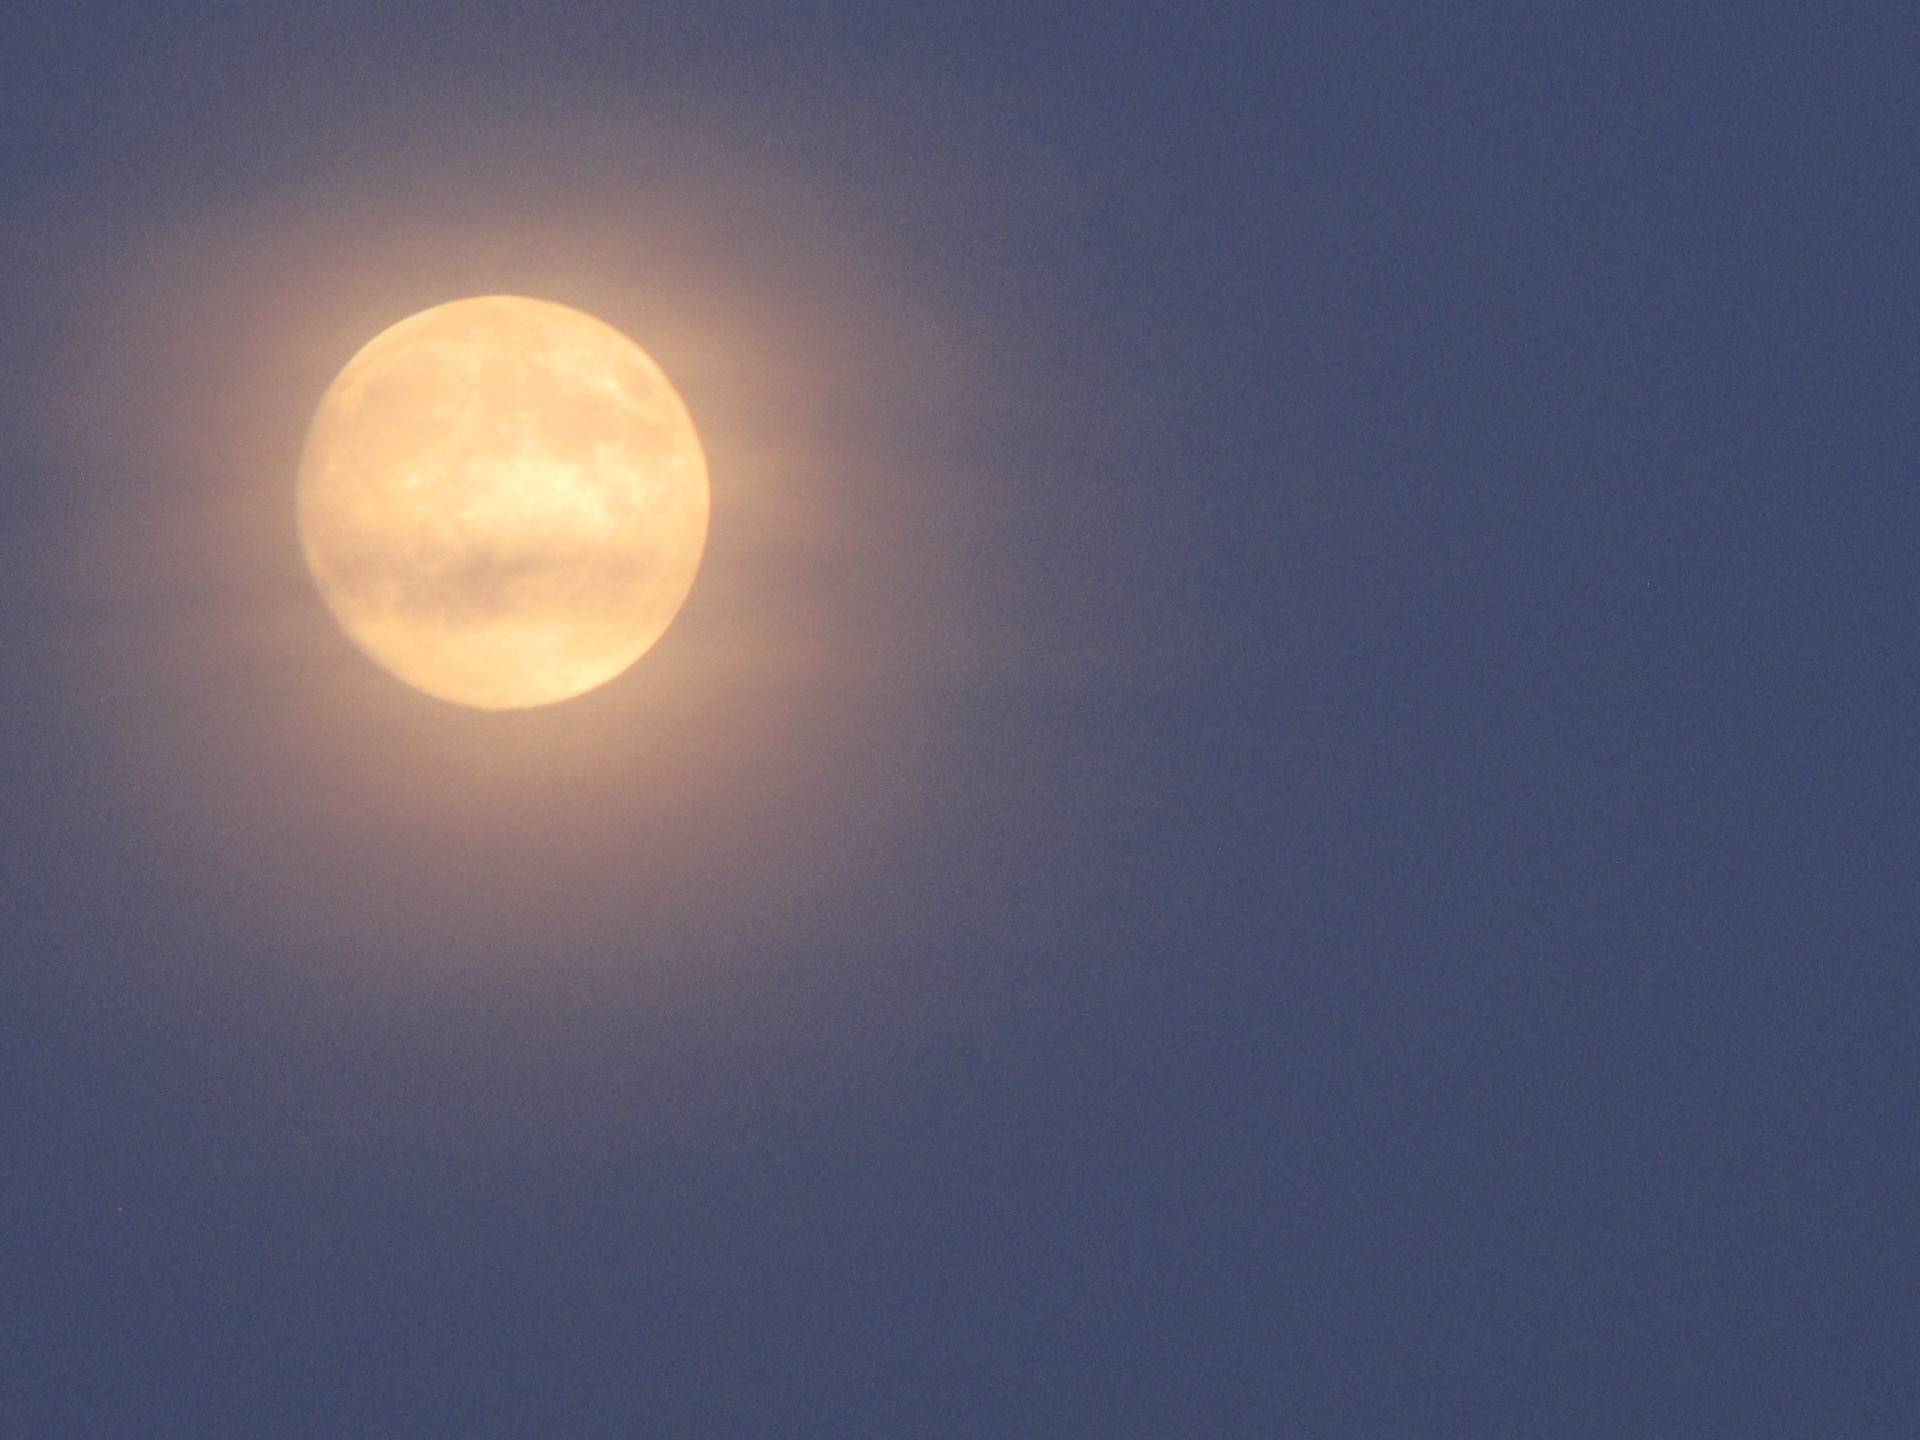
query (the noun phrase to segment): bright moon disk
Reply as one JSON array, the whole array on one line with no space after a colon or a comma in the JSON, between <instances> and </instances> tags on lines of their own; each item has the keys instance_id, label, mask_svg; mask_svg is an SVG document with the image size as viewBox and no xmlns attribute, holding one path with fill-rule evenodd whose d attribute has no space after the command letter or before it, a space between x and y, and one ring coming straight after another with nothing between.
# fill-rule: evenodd
<instances>
[{"instance_id":1,"label":"bright moon disk","mask_svg":"<svg viewBox=\"0 0 1920 1440\"><path fill-rule=\"evenodd\" d=\"M398 322L366 343L332 382L312 419L298 473L299 532L308 567L337 621L362 650L401 680L435 697L486 710L536 706L574 697L620 674L655 643L685 601L701 558L708 526L709 494L705 457L683 402L661 368L631 339L590 315L555 303L509 295L444 303Z\"/></svg>"}]
</instances>

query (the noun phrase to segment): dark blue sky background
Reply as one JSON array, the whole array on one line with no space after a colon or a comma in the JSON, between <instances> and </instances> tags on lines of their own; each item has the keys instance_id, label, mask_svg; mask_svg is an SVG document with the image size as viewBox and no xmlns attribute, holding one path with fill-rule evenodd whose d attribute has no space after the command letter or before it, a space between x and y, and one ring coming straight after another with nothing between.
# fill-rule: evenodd
<instances>
[{"instance_id":1,"label":"dark blue sky background","mask_svg":"<svg viewBox=\"0 0 1920 1440\"><path fill-rule=\"evenodd\" d=\"M0 33L0 1436L525 1437L1911 1437L1920 1418L1920 289L1920 31L1897 5L683 6L558 4L538 6L9 5ZM433 210L437 154L484 166L501 127L583 126L622 110L670 117L678 153L824 194L797 273L847 269L878 299L848 326L891 355L920 300L1002 384L952 419L896 420L884 395L846 422L906 457L931 433L968 538L907 522L893 559L979 594L980 662L854 587L800 616L889 641L868 685L766 706L777 770L782 723L890 755L888 780L794 792L749 869L788 849L840 859L740 893L755 922L690 920L673 942L676 1001L604 977L655 963L645 899L519 986L233 978L322 974L348 940L280 903L201 837L241 780L244 678L200 697L197 772L161 783L106 675L138 602L83 556L139 489L83 457L47 417L102 402L70 335L150 304L125 256L184 226L215 275L232 215L372 186L385 223ZM737 298L789 292L774 221L704 251ZM352 932L373 969L432 934L446 890L422 885L419 913ZM518 141L492 192L517 213L545 180ZM868 736L895 667L934 701ZM910 791L926 797L881 841L855 812ZM214 794L169 825L127 795ZM115 425L178 431L159 389ZM221 320L208 347L141 359L190 386ZM392 712L367 700L361 741L377 750ZM761 814L701 770L727 816ZM551 731L512 731L535 766ZM429 701L405 721L440 746Z\"/></svg>"}]
</instances>

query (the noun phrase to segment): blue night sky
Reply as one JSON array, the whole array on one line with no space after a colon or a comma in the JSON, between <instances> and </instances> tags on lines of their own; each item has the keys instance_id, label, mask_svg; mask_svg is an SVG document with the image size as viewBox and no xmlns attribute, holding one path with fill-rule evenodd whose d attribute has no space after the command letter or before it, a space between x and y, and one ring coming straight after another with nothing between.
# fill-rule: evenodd
<instances>
[{"instance_id":1,"label":"blue night sky","mask_svg":"<svg viewBox=\"0 0 1920 1440\"><path fill-rule=\"evenodd\" d=\"M30 1440L208 1437L1403 1440L1904 1440L1920 1432L1920 186L1920 31L1904 7L1617 3L1226 7L348 3L305 7L23 1L0 17L0 1436ZM691 599L659 647L605 689L544 711L467 712L406 690L351 649L301 570L291 490L305 423L330 378L367 337L424 306L489 292L539 295L595 312L646 345L684 394L712 462L713 537Z\"/></svg>"}]
</instances>

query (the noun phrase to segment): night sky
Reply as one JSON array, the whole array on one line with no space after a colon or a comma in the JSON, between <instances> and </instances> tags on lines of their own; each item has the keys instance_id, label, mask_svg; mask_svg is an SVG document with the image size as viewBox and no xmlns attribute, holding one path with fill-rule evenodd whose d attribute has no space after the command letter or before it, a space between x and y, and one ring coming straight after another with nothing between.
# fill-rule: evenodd
<instances>
[{"instance_id":1,"label":"night sky","mask_svg":"<svg viewBox=\"0 0 1920 1440\"><path fill-rule=\"evenodd\" d=\"M19 3L0 14L0 1438L1133 1437L1906 1439L1920 1432L1920 33L1895 4L838 5ZM403 688L345 641L301 568L292 482L312 406L360 343L426 305L497 292L586 308L638 339L676 380L709 451L713 537L688 606L657 649L605 689L544 711L464 711Z\"/></svg>"}]
</instances>

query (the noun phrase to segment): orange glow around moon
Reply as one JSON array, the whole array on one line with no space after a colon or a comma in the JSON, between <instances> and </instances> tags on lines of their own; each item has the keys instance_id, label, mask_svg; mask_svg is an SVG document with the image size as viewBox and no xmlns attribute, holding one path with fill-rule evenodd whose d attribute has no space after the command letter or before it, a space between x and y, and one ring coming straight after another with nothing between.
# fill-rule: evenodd
<instances>
[{"instance_id":1,"label":"orange glow around moon","mask_svg":"<svg viewBox=\"0 0 1920 1440\"><path fill-rule=\"evenodd\" d=\"M598 319L563 305L511 295L450 302L418 313L381 332L353 357L326 390L309 428L298 476L299 534L308 566L333 616L364 653L410 686L449 701L486 710L538 706L577 696L619 675L658 641L689 593L707 538L709 491L705 457L683 402L664 372L636 343Z\"/></svg>"}]
</instances>

